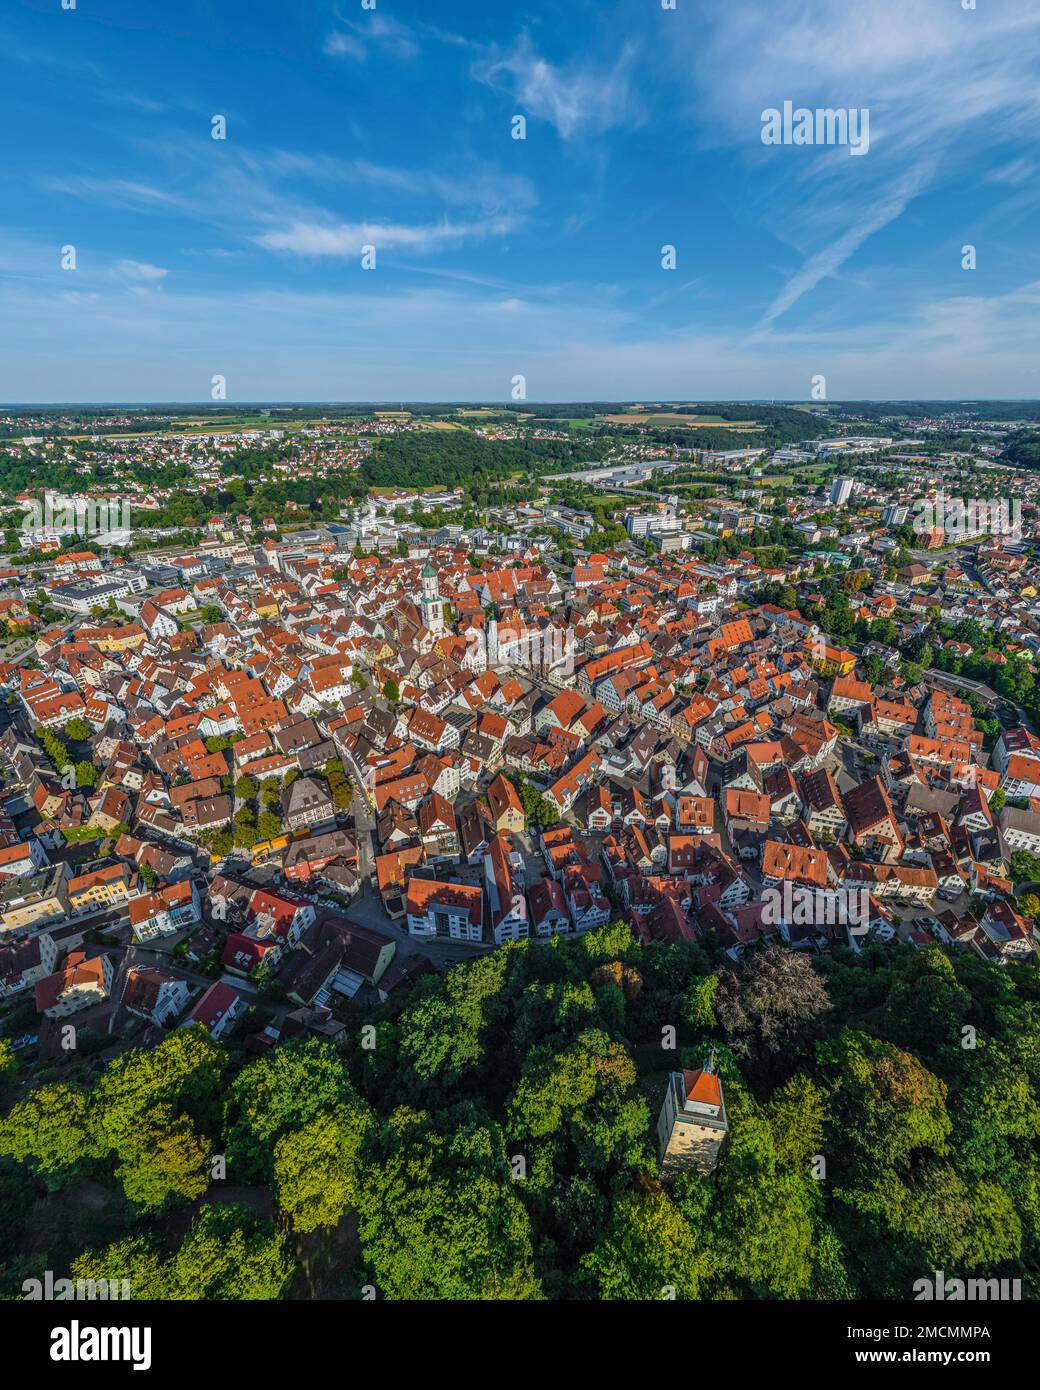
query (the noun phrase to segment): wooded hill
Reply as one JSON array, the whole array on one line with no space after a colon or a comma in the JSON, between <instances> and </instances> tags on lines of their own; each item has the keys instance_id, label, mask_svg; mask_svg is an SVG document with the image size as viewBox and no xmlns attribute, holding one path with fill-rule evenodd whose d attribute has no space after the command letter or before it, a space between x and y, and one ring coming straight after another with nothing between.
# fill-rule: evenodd
<instances>
[{"instance_id":1,"label":"wooded hill","mask_svg":"<svg viewBox=\"0 0 1040 1390\"><path fill-rule=\"evenodd\" d=\"M621 924L576 939L516 944L419 982L405 1003L355 1018L342 1051L323 1041L283 1043L261 1057L213 1042L199 1029L176 1031L155 1050L125 1054L99 1075L79 1059L70 1077L22 1094L7 1056L8 1115L0 1124L0 1200L6 1297L44 1268L85 1277L130 1278L134 1297L217 1298L360 1295L367 1283L389 1298L659 1298L668 1286L681 1298L904 1298L936 1268L959 1277L1021 1277L1035 1297L1040 1219L1040 977L1033 966L995 967L936 948L876 947L819 958L772 948L735 967L708 944L639 945ZM731 1126L714 1173L661 1185L653 1129L669 1070L697 1064L715 1041ZM106 1221L73 1220L85 1187L110 1198ZM213 1179L215 1154L224 1157L226 1176Z\"/></svg>"}]
</instances>

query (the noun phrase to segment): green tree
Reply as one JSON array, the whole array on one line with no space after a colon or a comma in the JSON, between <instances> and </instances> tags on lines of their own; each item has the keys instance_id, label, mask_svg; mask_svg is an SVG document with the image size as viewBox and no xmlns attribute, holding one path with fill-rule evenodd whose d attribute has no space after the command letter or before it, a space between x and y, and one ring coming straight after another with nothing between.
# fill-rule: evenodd
<instances>
[{"instance_id":1,"label":"green tree","mask_svg":"<svg viewBox=\"0 0 1040 1390\"><path fill-rule=\"evenodd\" d=\"M804 1141L793 1140L778 1155L769 1118L746 1091L737 1076L724 1069L730 1127L714 1182L697 1173L680 1176L674 1197L680 1210L709 1247L719 1273L729 1278L747 1296L793 1298L806 1295L812 1282L812 1235L817 1186L807 1164L789 1163L804 1155Z\"/></svg>"},{"instance_id":2,"label":"green tree","mask_svg":"<svg viewBox=\"0 0 1040 1390\"><path fill-rule=\"evenodd\" d=\"M282 1237L269 1222L258 1219L246 1208L238 1204L204 1205L174 1256L166 1260L141 1237L126 1238L99 1254L87 1252L72 1263L71 1274L75 1279L128 1278L133 1299L196 1300L270 1300L282 1297L296 1270Z\"/></svg>"},{"instance_id":3,"label":"green tree","mask_svg":"<svg viewBox=\"0 0 1040 1390\"><path fill-rule=\"evenodd\" d=\"M598 1244L581 1260L580 1275L591 1283L601 1300L659 1300L669 1297L694 1300L701 1296L702 1288L713 1267L712 1259L666 1193L660 1191L651 1193L630 1192L618 1197L613 1206L609 1228Z\"/></svg>"},{"instance_id":4,"label":"green tree","mask_svg":"<svg viewBox=\"0 0 1040 1390\"><path fill-rule=\"evenodd\" d=\"M471 962L453 967L442 977L425 979L414 992L400 1022L400 1053L409 1085L434 1096L453 1086L487 1056L485 1045L486 1018L494 1009L504 982L509 957L504 953L497 952Z\"/></svg>"},{"instance_id":5,"label":"green tree","mask_svg":"<svg viewBox=\"0 0 1040 1390\"><path fill-rule=\"evenodd\" d=\"M507 1110L507 1131L521 1143L545 1141L541 1146L542 1169L528 1179L534 1189L548 1183L564 1144L571 1147L582 1172L602 1172L644 1166L650 1157L645 1143L650 1117L644 1101L635 1092L636 1070L627 1049L600 1029L585 1028L567 1047L545 1042L530 1052Z\"/></svg>"},{"instance_id":6,"label":"green tree","mask_svg":"<svg viewBox=\"0 0 1040 1390\"><path fill-rule=\"evenodd\" d=\"M7 1040L0 1039L0 1100L5 1099L13 1084L18 1069L17 1056Z\"/></svg>"},{"instance_id":7,"label":"green tree","mask_svg":"<svg viewBox=\"0 0 1040 1390\"><path fill-rule=\"evenodd\" d=\"M227 830L217 830L213 835L211 841L211 851L223 858L235 847L235 836Z\"/></svg>"},{"instance_id":8,"label":"green tree","mask_svg":"<svg viewBox=\"0 0 1040 1390\"><path fill-rule=\"evenodd\" d=\"M151 1210L162 1207L169 1201L188 1200L203 1194L209 1182L209 1155L215 1152L212 1137L218 1127L222 1077L228 1061L227 1052L211 1039L202 1028L178 1029L153 1050L125 1054L115 1059L95 1087L91 1114L93 1139L102 1152L113 1152L118 1160L117 1175L122 1181L128 1198Z\"/></svg>"},{"instance_id":9,"label":"green tree","mask_svg":"<svg viewBox=\"0 0 1040 1390\"><path fill-rule=\"evenodd\" d=\"M279 1205L289 1218L295 1230L304 1233L323 1227L335 1227L348 1208L356 1206L358 1199L357 1176L359 1151L371 1124L368 1108L357 1104L352 1107L341 1106L332 1111L320 1114L307 1124L282 1135L274 1148L274 1183Z\"/></svg>"},{"instance_id":10,"label":"green tree","mask_svg":"<svg viewBox=\"0 0 1040 1390\"><path fill-rule=\"evenodd\" d=\"M185 1117L176 1117L171 1106L155 1105L138 1131L135 1143L116 1169L116 1176L122 1181L126 1197L146 1209L157 1210L176 1200L191 1201L203 1195L209 1185L211 1145L197 1136L190 1121Z\"/></svg>"},{"instance_id":11,"label":"green tree","mask_svg":"<svg viewBox=\"0 0 1040 1390\"><path fill-rule=\"evenodd\" d=\"M693 981L688 991L684 1004L684 1018L697 1031L711 1031L717 1024L714 1008L714 1002L719 983L719 977L713 974Z\"/></svg>"},{"instance_id":12,"label":"green tree","mask_svg":"<svg viewBox=\"0 0 1040 1390\"><path fill-rule=\"evenodd\" d=\"M31 1090L23 1101L17 1104L0 1124L0 1153L26 1163L53 1189L61 1187L94 1159L100 1157L102 1151L94 1139L90 1122L90 1098L86 1092L65 1083L56 1083Z\"/></svg>"},{"instance_id":13,"label":"green tree","mask_svg":"<svg viewBox=\"0 0 1040 1390\"><path fill-rule=\"evenodd\" d=\"M1017 884L1027 882L1040 881L1040 856L1024 850L1014 850L1010 857L1010 869L1012 880Z\"/></svg>"},{"instance_id":14,"label":"green tree","mask_svg":"<svg viewBox=\"0 0 1040 1390\"><path fill-rule=\"evenodd\" d=\"M885 1007L886 1030L893 1041L927 1054L943 1044L951 1045L960 1041L961 1029L971 1011L971 993L957 980L952 962L941 949L934 947L921 952L912 952L902 960L899 976L894 982Z\"/></svg>"},{"instance_id":15,"label":"green tree","mask_svg":"<svg viewBox=\"0 0 1040 1390\"><path fill-rule=\"evenodd\" d=\"M817 1044L817 1060L825 1077L830 1079L828 1095L828 1152L838 1156L842 1169L853 1175L869 1174L872 1181L881 1170L904 1167L918 1150L944 1155L952 1127L945 1103L949 1088L912 1055L888 1043L846 1028L835 1040Z\"/></svg>"},{"instance_id":16,"label":"green tree","mask_svg":"<svg viewBox=\"0 0 1040 1390\"><path fill-rule=\"evenodd\" d=\"M233 1083L228 1096L229 1125L227 1147L229 1165L259 1181L271 1173L272 1154L278 1139L287 1132L302 1129L320 1117L356 1108L360 1103L338 1052L326 1042L316 1038L303 1042L293 1039L245 1066Z\"/></svg>"},{"instance_id":17,"label":"green tree","mask_svg":"<svg viewBox=\"0 0 1040 1390\"><path fill-rule=\"evenodd\" d=\"M435 1131L427 1114L403 1108L394 1112L384 1133L381 1150L363 1170L360 1185L360 1237L365 1260L371 1265L380 1294L388 1299L533 1299L541 1295L534 1273L530 1223L507 1168L500 1133L472 1120L447 1136Z\"/></svg>"},{"instance_id":18,"label":"green tree","mask_svg":"<svg viewBox=\"0 0 1040 1390\"><path fill-rule=\"evenodd\" d=\"M803 1075L796 1075L788 1080L783 1087L773 1093L766 1108L766 1112L777 1162L803 1174L807 1173L813 1157L820 1153L823 1142L826 1117L826 1105L824 1095L811 1079Z\"/></svg>"}]
</instances>

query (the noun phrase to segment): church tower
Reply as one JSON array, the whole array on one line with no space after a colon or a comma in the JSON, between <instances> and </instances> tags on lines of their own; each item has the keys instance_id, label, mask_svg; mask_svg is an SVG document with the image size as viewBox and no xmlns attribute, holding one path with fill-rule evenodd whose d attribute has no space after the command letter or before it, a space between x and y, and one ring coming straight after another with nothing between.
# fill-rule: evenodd
<instances>
[{"instance_id":1,"label":"church tower","mask_svg":"<svg viewBox=\"0 0 1040 1390\"><path fill-rule=\"evenodd\" d=\"M715 1167L721 1145L729 1128L720 1081L711 1056L700 1069L677 1071L670 1075L657 1127L658 1143L663 1179L675 1178L682 1170L693 1169L707 1173Z\"/></svg>"},{"instance_id":2,"label":"church tower","mask_svg":"<svg viewBox=\"0 0 1040 1390\"><path fill-rule=\"evenodd\" d=\"M432 632L437 633L444 628L443 602L439 594L439 582L437 572L428 562L422 571L422 594L421 607L424 626Z\"/></svg>"}]
</instances>

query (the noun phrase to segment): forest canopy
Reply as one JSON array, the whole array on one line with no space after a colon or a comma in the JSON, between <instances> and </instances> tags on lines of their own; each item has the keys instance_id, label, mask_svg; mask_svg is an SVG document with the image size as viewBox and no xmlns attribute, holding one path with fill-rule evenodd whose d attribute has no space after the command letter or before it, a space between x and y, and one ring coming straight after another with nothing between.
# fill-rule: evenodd
<instances>
[{"instance_id":1,"label":"forest canopy","mask_svg":"<svg viewBox=\"0 0 1040 1390\"><path fill-rule=\"evenodd\" d=\"M1020 1278L1035 1297L1040 1225L1040 974L1030 965L1002 969L940 948L873 947L819 958L771 947L735 965L708 943L639 944L621 923L572 941L522 942L420 981L402 1004L387 1004L340 1049L323 1040L290 1041L261 1056L213 1043L200 1029L180 1029L152 1051L126 1053L95 1077L53 1082L19 1099L6 1072L9 1110L0 1125L4 1296L46 1268L80 1277L130 1277L137 1296L222 1298L328 1296L445 1299L622 1299L685 1298L903 1298L936 1268L965 1277ZM730 1124L715 1171L662 1184L653 1129L669 1070L700 1066L710 1047L716 1050ZM112 1195L106 1222L57 1222L88 1190Z\"/></svg>"}]
</instances>

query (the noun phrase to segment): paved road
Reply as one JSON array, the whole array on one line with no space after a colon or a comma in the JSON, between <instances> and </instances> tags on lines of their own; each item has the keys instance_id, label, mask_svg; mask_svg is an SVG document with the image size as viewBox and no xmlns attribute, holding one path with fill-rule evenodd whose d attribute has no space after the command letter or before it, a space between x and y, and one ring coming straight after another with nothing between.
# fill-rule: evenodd
<instances>
[{"instance_id":1,"label":"paved road","mask_svg":"<svg viewBox=\"0 0 1040 1390\"><path fill-rule=\"evenodd\" d=\"M367 799L360 788L356 775L348 767L348 771L354 792L351 809L358 845L359 871L366 885L374 869L375 852L373 835L376 825L376 819Z\"/></svg>"}]
</instances>

